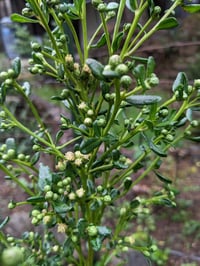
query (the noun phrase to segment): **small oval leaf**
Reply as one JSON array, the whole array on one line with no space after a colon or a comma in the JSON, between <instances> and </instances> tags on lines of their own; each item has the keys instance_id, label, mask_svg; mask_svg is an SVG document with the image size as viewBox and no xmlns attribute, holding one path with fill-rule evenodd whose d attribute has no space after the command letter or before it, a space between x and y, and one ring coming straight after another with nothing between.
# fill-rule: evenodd
<instances>
[{"instance_id":1,"label":"small oval leaf","mask_svg":"<svg viewBox=\"0 0 200 266\"><path fill-rule=\"evenodd\" d=\"M27 200L27 202L31 203L35 203L44 202L45 200L46 199L42 196L32 196L34 197L29 197Z\"/></svg>"},{"instance_id":2,"label":"small oval leaf","mask_svg":"<svg viewBox=\"0 0 200 266\"><path fill-rule=\"evenodd\" d=\"M104 78L102 74L104 67L101 63L94 59L90 58L89 57L86 61L87 64L91 70L93 75L98 79L101 80L105 79Z\"/></svg>"},{"instance_id":3,"label":"small oval leaf","mask_svg":"<svg viewBox=\"0 0 200 266\"><path fill-rule=\"evenodd\" d=\"M13 13L11 16L11 20L15 22L22 23L39 23L39 22L38 20L29 18L16 13Z\"/></svg>"},{"instance_id":4,"label":"small oval leaf","mask_svg":"<svg viewBox=\"0 0 200 266\"><path fill-rule=\"evenodd\" d=\"M98 138L94 137L90 138L89 138L82 141L80 145L80 149L81 153L86 154L90 153L91 152L101 144L102 140Z\"/></svg>"},{"instance_id":5,"label":"small oval leaf","mask_svg":"<svg viewBox=\"0 0 200 266\"><path fill-rule=\"evenodd\" d=\"M185 11L189 13L196 13L200 11L200 4L193 4L189 5L184 5L182 6Z\"/></svg>"},{"instance_id":6,"label":"small oval leaf","mask_svg":"<svg viewBox=\"0 0 200 266\"><path fill-rule=\"evenodd\" d=\"M91 48L99 48L105 45L106 43L106 37L105 33L103 34L102 35L100 38L95 44L91 45Z\"/></svg>"},{"instance_id":7,"label":"small oval leaf","mask_svg":"<svg viewBox=\"0 0 200 266\"><path fill-rule=\"evenodd\" d=\"M160 23L159 24L157 27L157 30L163 30L173 28L179 25L178 20L177 22L176 18L172 17L169 17L165 19Z\"/></svg>"},{"instance_id":8,"label":"small oval leaf","mask_svg":"<svg viewBox=\"0 0 200 266\"><path fill-rule=\"evenodd\" d=\"M160 96L154 95L135 95L131 96L126 99L127 103L128 103L132 105L140 105L138 106L145 105L149 105L159 102L162 98Z\"/></svg>"},{"instance_id":9,"label":"small oval leaf","mask_svg":"<svg viewBox=\"0 0 200 266\"><path fill-rule=\"evenodd\" d=\"M156 176L160 179L159 180L165 183L170 184L172 183L172 181L164 176L157 172L155 172Z\"/></svg>"},{"instance_id":10,"label":"small oval leaf","mask_svg":"<svg viewBox=\"0 0 200 266\"><path fill-rule=\"evenodd\" d=\"M9 217L8 215L1 223L0 225L0 229L2 229L8 222L10 218Z\"/></svg>"}]
</instances>

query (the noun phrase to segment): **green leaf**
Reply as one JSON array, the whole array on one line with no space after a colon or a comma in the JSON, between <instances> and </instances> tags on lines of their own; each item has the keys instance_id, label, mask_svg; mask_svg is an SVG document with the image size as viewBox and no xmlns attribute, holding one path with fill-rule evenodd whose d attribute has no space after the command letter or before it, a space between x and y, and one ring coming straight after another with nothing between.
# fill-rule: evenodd
<instances>
[{"instance_id":1,"label":"green leaf","mask_svg":"<svg viewBox=\"0 0 200 266\"><path fill-rule=\"evenodd\" d=\"M91 44L91 48L99 48L105 45L106 43L106 35L107 34L103 33L99 40L97 41L98 42L92 45Z\"/></svg>"},{"instance_id":2,"label":"green leaf","mask_svg":"<svg viewBox=\"0 0 200 266\"><path fill-rule=\"evenodd\" d=\"M133 70L133 74L137 80L138 84L142 86L144 90L146 87L145 82L144 82L146 78L145 68L143 64L140 64L136 66Z\"/></svg>"},{"instance_id":3,"label":"green leaf","mask_svg":"<svg viewBox=\"0 0 200 266\"><path fill-rule=\"evenodd\" d=\"M137 0L126 0L126 5L129 10L133 12L135 12L135 11L138 7L138 5Z\"/></svg>"},{"instance_id":4,"label":"green leaf","mask_svg":"<svg viewBox=\"0 0 200 266\"><path fill-rule=\"evenodd\" d=\"M200 136L194 137L188 136L184 137L192 141L196 142L200 142Z\"/></svg>"},{"instance_id":5,"label":"green leaf","mask_svg":"<svg viewBox=\"0 0 200 266\"><path fill-rule=\"evenodd\" d=\"M106 11L113 11L118 9L119 4L115 2L109 2L106 7Z\"/></svg>"},{"instance_id":6,"label":"green leaf","mask_svg":"<svg viewBox=\"0 0 200 266\"><path fill-rule=\"evenodd\" d=\"M147 105L151 105L158 102L162 99L160 96L152 95L135 95L128 97L126 100L126 102L132 105L137 105L135 106L140 105L138 106Z\"/></svg>"},{"instance_id":7,"label":"green leaf","mask_svg":"<svg viewBox=\"0 0 200 266\"><path fill-rule=\"evenodd\" d=\"M102 241L101 237L97 237L97 238L91 240L92 249L95 251L99 251L100 250L102 245Z\"/></svg>"},{"instance_id":8,"label":"green leaf","mask_svg":"<svg viewBox=\"0 0 200 266\"><path fill-rule=\"evenodd\" d=\"M66 214L68 212L73 209L73 206L65 204L66 203L60 203L59 201L59 204L54 204L54 209L56 213L62 214L62 213Z\"/></svg>"},{"instance_id":9,"label":"green leaf","mask_svg":"<svg viewBox=\"0 0 200 266\"><path fill-rule=\"evenodd\" d=\"M90 58L89 57L86 61L87 64L91 70L93 75L98 79L100 80L104 80L104 78L102 74L104 67L101 63L94 59Z\"/></svg>"},{"instance_id":10,"label":"green leaf","mask_svg":"<svg viewBox=\"0 0 200 266\"><path fill-rule=\"evenodd\" d=\"M38 161L40 157L40 152L36 152L31 159L30 163L31 161L31 165L35 165Z\"/></svg>"},{"instance_id":11,"label":"green leaf","mask_svg":"<svg viewBox=\"0 0 200 266\"><path fill-rule=\"evenodd\" d=\"M140 201L138 199L134 199L134 200L130 202L130 205L131 209L135 209L136 208L140 205Z\"/></svg>"},{"instance_id":12,"label":"green leaf","mask_svg":"<svg viewBox=\"0 0 200 266\"><path fill-rule=\"evenodd\" d=\"M179 25L178 20L177 22L176 18L172 17L169 17L165 19L160 23L159 24L157 27L157 30L163 30L173 28Z\"/></svg>"},{"instance_id":13,"label":"green leaf","mask_svg":"<svg viewBox=\"0 0 200 266\"><path fill-rule=\"evenodd\" d=\"M6 99L7 87L5 83L3 83L0 88L0 104L4 104L4 103Z\"/></svg>"},{"instance_id":14,"label":"green leaf","mask_svg":"<svg viewBox=\"0 0 200 266\"><path fill-rule=\"evenodd\" d=\"M26 82L23 83L22 87L24 91L26 96L30 96L31 92L31 88L30 83L26 81Z\"/></svg>"},{"instance_id":15,"label":"green leaf","mask_svg":"<svg viewBox=\"0 0 200 266\"><path fill-rule=\"evenodd\" d=\"M127 190L129 189L132 183L132 179L129 177L130 178L126 178L124 181L124 189Z\"/></svg>"},{"instance_id":16,"label":"green leaf","mask_svg":"<svg viewBox=\"0 0 200 266\"><path fill-rule=\"evenodd\" d=\"M146 76L149 77L150 77L153 72L154 72L155 66L155 61L153 57L151 55L148 59L147 64Z\"/></svg>"},{"instance_id":17,"label":"green leaf","mask_svg":"<svg viewBox=\"0 0 200 266\"><path fill-rule=\"evenodd\" d=\"M102 75L103 73L103 77L108 79L112 79L120 77L120 76L117 72L113 70L109 70L105 69L104 71L103 69Z\"/></svg>"},{"instance_id":18,"label":"green leaf","mask_svg":"<svg viewBox=\"0 0 200 266\"><path fill-rule=\"evenodd\" d=\"M165 183L170 184L172 183L172 181L164 176L157 172L155 172L156 176L160 179L159 180Z\"/></svg>"},{"instance_id":19,"label":"green leaf","mask_svg":"<svg viewBox=\"0 0 200 266\"><path fill-rule=\"evenodd\" d=\"M149 146L152 151L161 157L166 157L167 155L168 154L161 149L161 148L156 145L151 141L150 140Z\"/></svg>"},{"instance_id":20,"label":"green leaf","mask_svg":"<svg viewBox=\"0 0 200 266\"><path fill-rule=\"evenodd\" d=\"M110 235L111 235L111 230L105 226L97 226L98 232L101 236L106 237Z\"/></svg>"},{"instance_id":21,"label":"green leaf","mask_svg":"<svg viewBox=\"0 0 200 266\"><path fill-rule=\"evenodd\" d=\"M64 133L62 130L59 130L56 135L56 143L58 143L60 139L61 139Z\"/></svg>"},{"instance_id":22,"label":"green leaf","mask_svg":"<svg viewBox=\"0 0 200 266\"><path fill-rule=\"evenodd\" d=\"M7 138L5 143L7 147L7 150L11 149L16 150L16 143L14 138Z\"/></svg>"},{"instance_id":23,"label":"green leaf","mask_svg":"<svg viewBox=\"0 0 200 266\"><path fill-rule=\"evenodd\" d=\"M184 5L182 6L185 11L191 13L196 13L200 11L200 4L193 4L189 5Z\"/></svg>"},{"instance_id":24,"label":"green leaf","mask_svg":"<svg viewBox=\"0 0 200 266\"><path fill-rule=\"evenodd\" d=\"M42 196L35 196L27 198L27 202L32 203L38 203L46 201L44 200L46 199Z\"/></svg>"},{"instance_id":25,"label":"green leaf","mask_svg":"<svg viewBox=\"0 0 200 266\"><path fill-rule=\"evenodd\" d=\"M98 199L95 199L90 206L90 210L95 211L101 207L103 203L102 204L102 200Z\"/></svg>"},{"instance_id":26,"label":"green leaf","mask_svg":"<svg viewBox=\"0 0 200 266\"><path fill-rule=\"evenodd\" d=\"M80 145L80 149L81 153L86 154L90 153L91 152L96 148L102 143L102 140L96 137L91 137L93 138L89 138L82 141Z\"/></svg>"},{"instance_id":27,"label":"green leaf","mask_svg":"<svg viewBox=\"0 0 200 266\"><path fill-rule=\"evenodd\" d=\"M15 73L15 77L16 79L19 75L21 71L21 61L19 57L17 57L13 60L12 65L12 69L13 69Z\"/></svg>"},{"instance_id":28,"label":"green leaf","mask_svg":"<svg viewBox=\"0 0 200 266\"><path fill-rule=\"evenodd\" d=\"M16 13L13 13L11 16L11 20L15 22L22 23L39 23L39 22L38 20L29 18Z\"/></svg>"},{"instance_id":29,"label":"green leaf","mask_svg":"<svg viewBox=\"0 0 200 266\"><path fill-rule=\"evenodd\" d=\"M88 179L87 182L87 192L88 196L91 196L94 192L95 194L95 189L94 184L92 180Z\"/></svg>"},{"instance_id":30,"label":"green leaf","mask_svg":"<svg viewBox=\"0 0 200 266\"><path fill-rule=\"evenodd\" d=\"M9 217L8 215L1 223L0 225L0 229L2 229L8 222L10 218Z\"/></svg>"},{"instance_id":31,"label":"green leaf","mask_svg":"<svg viewBox=\"0 0 200 266\"><path fill-rule=\"evenodd\" d=\"M124 35L124 32L122 31L120 32L119 32L113 42L112 47L113 52L116 52L120 47L120 45Z\"/></svg>"},{"instance_id":32,"label":"green leaf","mask_svg":"<svg viewBox=\"0 0 200 266\"><path fill-rule=\"evenodd\" d=\"M173 84L172 89L173 92L177 90L181 91L183 90L187 91L186 90L188 86L188 80L186 74L183 72L179 72Z\"/></svg>"},{"instance_id":33,"label":"green leaf","mask_svg":"<svg viewBox=\"0 0 200 266\"><path fill-rule=\"evenodd\" d=\"M80 218L77 224L77 226L78 232L80 236L83 236L86 230L87 225L87 221L83 218Z\"/></svg>"},{"instance_id":34,"label":"green leaf","mask_svg":"<svg viewBox=\"0 0 200 266\"><path fill-rule=\"evenodd\" d=\"M112 200L117 198L120 194L120 191L117 189L113 188L110 193L110 195Z\"/></svg>"},{"instance_id":35,"label":"green leaf","mask_svg":"<svg viewBox=\"0 0 200 266\"><path fill-rule=\"evenodd\" d=\"M38 185L41 190L43 190L46 184L47 185L48 185L52 183L52 174L49 167L44 165L41 162L39 165L39 174Z\"/></svg>"}]
</instances>

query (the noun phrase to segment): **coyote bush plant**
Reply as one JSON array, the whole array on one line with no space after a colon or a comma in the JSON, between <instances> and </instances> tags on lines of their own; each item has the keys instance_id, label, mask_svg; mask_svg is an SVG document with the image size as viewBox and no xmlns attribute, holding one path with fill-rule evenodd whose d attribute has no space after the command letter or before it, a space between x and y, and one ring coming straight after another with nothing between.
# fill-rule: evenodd
<instances>
[{"instance_id":1,"label":"coyote bush plant","mask_svg":"<svg viewBox=\"0 0 200 266\"><path fill-rule=\"evenodd\" d=\"M88 39L86 1L76 0L72 2L56 0L27 0L21 15L15 13L11 16L14 21L25 23L39 23L49 36L50 46L43 46L36 42L31 42L32 54L30 61L30 72L50 77L65 86L59 96L53 97L53 101L60 101L65 109L60 115L60 126L55 137L45 123L31 100L31 85L27 82L22 82L17 78L20 74L20 58L15 58L10 69L0 73L1 88L0 101L1 132L17 128L29 136L32 142L32 146L27 154L19 153L14 136L9 137L0 148L0 168L9 180L17 184L28 196L23 202L10 202L8 206L10 209L27 204L31 204L30 219L35 227L42 225L43 234L33 231L24 233L20 240L0 233L2 248L1 265L71 265L98 266L111 265L115 257L131 249L140 251L148 258L154 258L158 247L146 233L127 226L144 214L148 215L151 205L156 204L174 206L174 192L170 185L172 181L160 173L159 168L166 157L169 149L181 140L187 138L199 142L199 137L193 135L191 130L199 125L198 121L193 119L193 110L198 111L200 104L199 97L200 79L190 84L185 73L179 73L172 86L171 98L165 99L152 93L151 89L159 84L159 80L154 72L155 64L153 57L145 58L135 56L138 48L157 31L175 27L178 23L174 15L175 7L182 6L186 11L195 12L200 9L199 5L186 4L180 0L169 1L172 5L161 15L161 7L155 6L154 1L133 0L107 3L100 0L93 0L92 4L100 16L101 22L90 39ZM14 92L23 97L29 106L35 120L35 131L30 129L12 113L6 97ZM133 187L152 173L162 181L163 188L147 198L134 196ZM90 57L92 51L102 48L108 53L102 60ZM131 23L121 24L125 8L129 8L133 15ZM39 156L44 153L52 157L54 167L45 164ZM82 39L78 37L73 22L79 19L82 32ZM65 132L73 132L72 136L67 142L62 140ZM70 42L74 43L76 56L72 55L69 49ZM112 35L108 29L110 20L115 22ZM72 41L67 37L64 29L66 25L71 33ZM9 219L7 216L1 224L2 229ZM29 182L25 184L21 177L26 177ZM127 149L131 150L131 156L127 156ZM113 215L112 222L109 217L109 213ZM145 11L150 15L146 19Z\"/></svg>"}]
</instances>

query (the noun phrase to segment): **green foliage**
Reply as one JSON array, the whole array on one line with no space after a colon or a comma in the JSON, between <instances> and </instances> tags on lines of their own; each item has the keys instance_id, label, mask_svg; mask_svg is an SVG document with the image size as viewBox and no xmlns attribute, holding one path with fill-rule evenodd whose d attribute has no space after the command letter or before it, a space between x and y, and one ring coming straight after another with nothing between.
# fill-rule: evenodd
<instances>
[{"instance_id":1,"label":"green foliage","mask_svg":"<svg viewBox=\"0 0 200 266\"><path fill-rule=\"evenodd\" d=\"M45 119L40 116L30 97L32 89L29 83L21 83L18 79L21 68L19 57L15 59L10 69L0 73L1 132L6 132L17 128L26 134L31 140L30 151L26 154L18 150L17 140L10 136L0 148L0 168L11 181L15 183L26 192L27 198L21 202L10 202L8 206L10 209L27 204L31 204L30 219L33 226L43 225L43 234L25 231L21 239L10 238L2 233L0 237L5 248L16 247L23 265L63 265L68 264L90 266L97 262L99 266L109 265L115 256L123 258L121 253L134 249L140 251L150 260L156 260L160 266L167 260L167 255L163 253L142 226L145 217L151 217L150 210L152 205L162 205L172 207L176 206L174 191L171 187L171 179L162 175L158 169L167 156L169 149L183 139L188 138L198 142L200 137L193 137L193 129L199 127L199 121L193 119L192 113L200 108L200 79L190 84L185 73L179 73L172 87L171 98L165 100L150 90L159 84L159 80L154 72L155 62L152 57L147 58L137 57L136 51L156 31L175 27L178 23L172 12L183 2L179 0L172 1L171 5L164 15L160 15L160 7L155 6L153 1L125 1L104 3L100 0L92 1L93 6L98 12L101 22L89 41L87 31L86 0L77 0L70 3L57 0L46 1L42 0L27 0L21 15L13 14L12 19L18 22L39 23L44 29L49 39L48 45L43 45L36 42L31 43L30 73L34 75L38 74L52 78L63 85L62 92L51 98L61 104L67 110L60 115L60 126L55 137L45 125ZM14 91L25 100L35 120L35 129L30 128L14 115L8 101L8 96ZM133 192L134 186L151 173L161 181L161 189L148 197L137 197ZM91 58L90 51L102 47L107 50L107 54L103 60ZM126 5L133 13L132 23L122 25L122 18ZM77 56L70 55L70 40L65 33L64 26L67 26L71 34ZM74 20L79 20L82 30L82 39L80 40L73 24ZM42 154L48 154L52 161L53 166L43 162ZM115 19L113 35L108 32L110 18ZM19 177L24 176L32 180L26 185ZM64 138L65 134L72 131L73 135L67 142ZM150 15L145 22L143 19L143 14L148 10ZM127 228L134 220L136 224L135 228ZM128 156L125 148L131 149L133 154ZM2 228L10 219L6 218L1 223ZM6 265L4 252L2 252L2 264ZM114 219L108 219L108 213L113 213ZM148 227L154 227L150 218ZM50 19L54 21L50 29ZM70 119L68 113L72 115Z\"/></svg>"}]
</instances>

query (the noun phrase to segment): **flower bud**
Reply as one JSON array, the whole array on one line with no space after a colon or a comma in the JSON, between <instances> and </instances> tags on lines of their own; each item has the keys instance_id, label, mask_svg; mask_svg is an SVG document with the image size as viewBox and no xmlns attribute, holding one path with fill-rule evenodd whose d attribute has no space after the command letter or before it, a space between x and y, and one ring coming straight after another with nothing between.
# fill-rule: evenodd
<instances>
[{"instance_id":1,"label":"flower bud","mask_svg":"<svg viewBox=\"0 0 200 266\"><path fill-rule=\"evenodd\" d=\"M114 68L123 62L122 61L119 55L116 54L112 55L109 59L109 65L110 65L112 69L116 69Z\"/></svg>"},{"instance_id":2,"label":"flower bud","mask_svg":"<svg viewBox=\"0 0 200 266\"><path fill-rule=\"evenodd\" d=\"M96 226L92 225L90 226L88 226L87 229L88 235L92 237L96 236L98 234L98 230Z\"/></svg>"}]
</instances>

